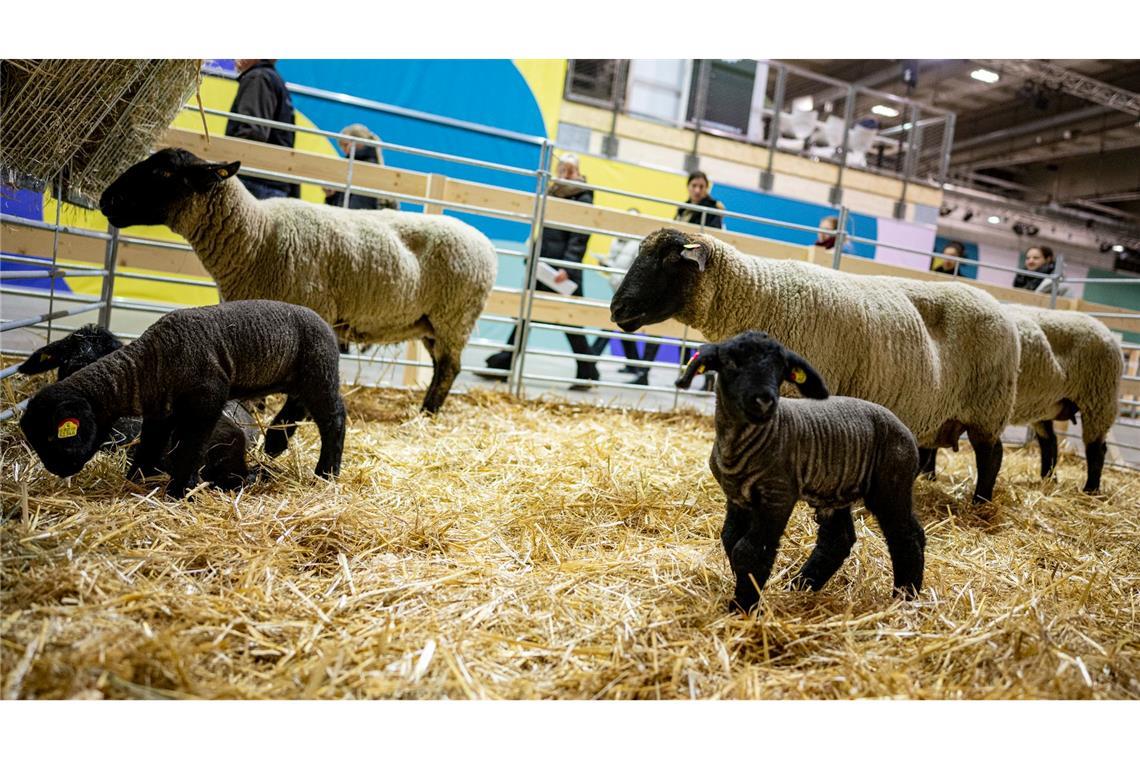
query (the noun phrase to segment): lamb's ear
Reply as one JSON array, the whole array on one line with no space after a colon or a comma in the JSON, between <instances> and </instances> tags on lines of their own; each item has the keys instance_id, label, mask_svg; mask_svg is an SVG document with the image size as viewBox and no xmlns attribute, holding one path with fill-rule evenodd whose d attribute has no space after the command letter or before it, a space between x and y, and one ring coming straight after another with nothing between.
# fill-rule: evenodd
<instances>
[{"instance_id":1,"label":"lamb's ear","mask_svg":"<svg viewBox=\"0 0 1140 760\"><path fill-rule=\"evenodd\" d=\"M192 165L185 170L187 178L196 190L203 191L216 184L235 176L241 165L240 161L233 162L205 163Z\"/></svg>"},{"instance_id":2,"label":"lamb's ear","mask_svg":"<svg viewBox=\"0 0 1140 760\"><path fill-rule=\"evenodd\" d=\"M796 386L804 398L825 399L829 397L829 392L820 374L804 359L794 352L785 348L787 372L785 379Z\"/></svg>"},{"instance_id":3,"label":"lamb's ear","mask_svg":"<svg viewBox=\"0 0 1140 760\"><path fill-rule=\"evenodd\" d=\"M60 357L54 353L57 347L55 342L37 350L23 363L19 366L18 370L21 374L30 375L36 375L53 369L57 369L60 365Z\"/></svg>"},{"instance_id":4,"label":"lamb's ear","mask_svg":"<svg viewBox=\"0 0 1140 760\"><path fill-rule=\"evenodd\" d=\"M717 344L705 344L692 356L684 368L682 374L675 382L676 387L688 389L696 375L709 371L717 371L720 367Z\"/></svg>"},{"instance_id":5,"label":"lamb's ear","mask_svg":"<svg viewBox=\"0 0 1140 760\"><path fill-rule=\"evenodd\" d=\"M703 243L697 242L691 242L683 245L681 254L684 259L695 262L700 272L705 271L707 265L709 253L707 248Z\"/></svg>"}]
</instances>

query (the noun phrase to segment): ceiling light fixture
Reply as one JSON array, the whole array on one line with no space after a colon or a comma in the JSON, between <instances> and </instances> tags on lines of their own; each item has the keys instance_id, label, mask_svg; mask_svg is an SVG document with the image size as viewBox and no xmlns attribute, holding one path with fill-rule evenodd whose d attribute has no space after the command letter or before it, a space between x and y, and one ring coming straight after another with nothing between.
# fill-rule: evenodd
<instances>
[{"instance_id":1,"label":"ceiling light fixture","mask_svg":"<svg viewBox=\"0 0 1140 760\"><path fill-rule=\"evenodd\" d=\"M972 71L970 75L974 79L988 84L992 84L998 81L1000 77L997 73L984 68L980 68Z\"/></svg>"},{"instance_id":2,"label":"ceiling light fixture","mask_svg":"<svg viewBox=\"0 0 1140 760\"><path fill-rule=\"evenodd\" d=\"M879 104L872 107L871 111L878 115L890 118L896 117L899 115L899 111L888 106Z\"/></svg>"},{"instance_id":3,"label":"ceiling light fixture","mask_svg":"<svg viewBox=\"0 0 1140 760\"><path fill-rule=\"evenodd\" d=\"M992 215L987 218L987 221L991 224L1000 224L1002 220L1000 216Z\"/></svg>"},{"instance_id":4,"label":"ceiling light fixture","mask_svg":"<svg viewBox=\"0 0 1140 760\"><path fill-rule=\"evenodd\" d=\"M1121 245L1117 244L1112 246L1112 251L1119 253L1121 253L1125 250L1123 245Z\"/></svg>"}]
</instances>

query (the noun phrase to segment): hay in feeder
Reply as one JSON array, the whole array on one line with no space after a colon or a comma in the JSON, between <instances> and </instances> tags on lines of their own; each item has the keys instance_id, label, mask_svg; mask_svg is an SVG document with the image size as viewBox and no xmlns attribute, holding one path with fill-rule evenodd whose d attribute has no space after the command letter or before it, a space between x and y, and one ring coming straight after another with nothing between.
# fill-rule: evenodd
<instances>
[{"instance_id":1,"label":"hay in feeder","mask_svg":"<svg viewBox=\"0 0 1140 760\"><path fill-rule=\"evenodd\" d=\"M3 60L0 118L5 126L0 148L0 164L4 182L40 188L62 174L65 181L65 192L69 199L92 207L105 187L130 165L144 158L185 102L197 80L201 60L60 60L56 59L26 60Z\"/></svg>"},{"instance_id":2,"label":"hay in feeder","mask_svg":"<svg viewBox=\"0 0 1140 760\"><path fill-rule=\"evenodd\" d=\"M163 499L160 491L123 482L124 455L101 455L68 484L46 473L26 449L13 423L4 423L0 491L10 518L0 528L3 574L0 652L6 698L709 698L1132 698L1140 696L1140 622L1137 611L1140 473L1109 469L1103 498L1082 496L1083 460L1063 455L1057 483L1040 484L1036 449L1007 452L994 505L968 507L973 478L971 453L946 454L938 483L917 483L918 513L928 535L926 588L916 604L892 599L887 551L872 519L860 510L853 554L821 593L788 591L785 584L814 542L815 528L806 506L796 510L760 610L749 618L724 611L733 584L718 538L724 499L707 469L712 419L696 413L648 413L514 399L484 390L453 396L437 419L417 416L418 392L347 389L350 421L342 476L330 484L312 476L318 444L312 424L303 424L290 451L272 464L273 478L237 496L202 490L183 503Z\"/></svg>"}]
</instances>

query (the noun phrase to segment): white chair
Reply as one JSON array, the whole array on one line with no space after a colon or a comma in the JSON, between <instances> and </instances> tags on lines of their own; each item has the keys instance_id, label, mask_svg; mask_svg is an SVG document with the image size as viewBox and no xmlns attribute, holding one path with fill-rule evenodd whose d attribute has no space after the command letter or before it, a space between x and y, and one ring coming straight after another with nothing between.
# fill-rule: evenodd
<instances>
[{"instance_id":1,"label":"white chair","mask_svg":"<svg viewBox=\"0 0 1140 760\"><path fill-rule=\"evenodd\" d=\"M856 167L865 168L867 164L866 155L873 145L874 139L877 133L875 129L856 124L850 131L848 138L848 156L847 165Z\"/></svg>"},{"instance_id":2,"label":"white chair","mask_svg":"<svg viewBox=\"0 0 1140 760\"><path fill-rule=\"evenodd\" d=\"M790 131L794 138L779 137L776 145L781 149L798 152L804 149L805 142L815 130L817 125L816 115L814 111L795 111L789 114L781 114L781 133L785 134Z\"/></svg>"},{"instance_id":3,"label":"white chair","mask_svg":"<svg viewBox=\"0 0 1140 760\"><path fill-rule=\"evenodd\" d=\"M819 146L811 148L811 153L819 158L833 159L841 148L845 126L844 120L836 115L830 115L821 126L820 133L827 147Z\"/></svg>"}]
</instances>

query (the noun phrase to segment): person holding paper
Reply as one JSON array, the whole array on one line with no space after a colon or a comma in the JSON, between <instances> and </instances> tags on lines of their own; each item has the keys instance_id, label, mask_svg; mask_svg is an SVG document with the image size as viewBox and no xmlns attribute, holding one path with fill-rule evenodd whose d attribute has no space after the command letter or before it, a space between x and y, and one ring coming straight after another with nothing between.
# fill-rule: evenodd
<instances>
[{"instance_id":1,"label":"person holding paper","mask_svg":"<svg viewBox=\"0 0 1140 760\"><path fill-rule=\"evenodd\" d=\"M585 253L590 235L586 233L574 232L545 227L542 234L540 256L544 259L551 259L580 263ZM556 178L551 182L549 193L551 197L589 204L593 204L593 191L576 185L567 184L566 180L583 183L587 181L580 171L578 157L573 154L564 154L559 160L556 171ZM536 283L537 290L581 297L583 285L583 270L574 268L567 269L556 268L551 276L549 269L544 271L540 260L540 271ZM600 376L595 362L578 359L576 376L577 380L599 380ZM581 355L593 355L587 336L578 334L566 334L573 353ZM505 370L510 368L512 351L504 350L490 356L486 361L488 368ZM571 385L571 390L587 390L593 387L587 384ZM517 332L513 330L507 342L514 344ZM566 281L576 285L572 291L562 284ZM543 279L548 280L554 287L544 284Z\"/></svg>"}]
</instances>

